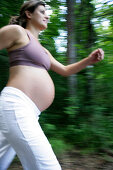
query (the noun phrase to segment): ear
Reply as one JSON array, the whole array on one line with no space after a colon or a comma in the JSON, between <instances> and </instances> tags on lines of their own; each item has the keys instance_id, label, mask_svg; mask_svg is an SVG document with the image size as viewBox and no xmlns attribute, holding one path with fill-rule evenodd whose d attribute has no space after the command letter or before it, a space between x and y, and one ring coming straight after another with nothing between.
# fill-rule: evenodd
<instances>
[{"instance_id":1,"label":"ear","mask_svg":"<svg viewBox=\"0 0 113 170\"><path fill-rule=\"evenodd\" d=\"M28 19L31 19L32 15L32 13L30 11L26 10L25 13Z\"/></svg>"}]
</instances>

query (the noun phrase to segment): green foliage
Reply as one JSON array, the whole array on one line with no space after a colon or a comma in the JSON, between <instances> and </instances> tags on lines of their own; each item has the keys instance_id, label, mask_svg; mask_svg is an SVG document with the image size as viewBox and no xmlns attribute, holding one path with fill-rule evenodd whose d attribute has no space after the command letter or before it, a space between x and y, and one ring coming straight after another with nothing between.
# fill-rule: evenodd
<instances>
[{"instance_id":1,"label":"green foliage","mask_svg":"<svg viewBox=\"0 0 113 170\"><path fill-rule=\"evenodd\" d=\"M50 141L51 144L53 148L56 155L61 155L65 153L65 151L70 150L74 149L72 148L74 147L70 144L65 143L64 140L57 138L59 139L55 138L51 138Z\"/></svg>"},{"instance_id":2,"label":"green foliage","mask_svg":"<svg viewBox=\"0 0 113 170\"><path fill-rule=\"evenodd\" d=\"M24 1L25 0L1 0L0 3L0 14L2 14L2 16L0 18L0 27L1 27L8 24L9 20L11 16L14 16L19 14L19 11L20 7Z\"/></svg>"}]
</instances>

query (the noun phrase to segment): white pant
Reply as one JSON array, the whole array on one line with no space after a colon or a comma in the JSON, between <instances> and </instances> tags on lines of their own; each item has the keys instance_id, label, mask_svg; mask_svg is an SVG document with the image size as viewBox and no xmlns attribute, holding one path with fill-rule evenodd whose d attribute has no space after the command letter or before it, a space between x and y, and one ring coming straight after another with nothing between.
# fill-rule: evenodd
<instances>
[{"instance_id":1,"label":"white pant","mask_svg":"<svg viewBox=\"0 0 113 170\"><path fill-rule=\"evenodd\" d=\"M53 151L51 147L38 122L40 112L39 110L30 98L24 94L21 90L11 87L6 87L2 90L0 98L0 170L6 170L12 161L16 154L17 154L21 162L24 169L25 170L61 170L61 168Z\"/></svg>"}]
</instances>

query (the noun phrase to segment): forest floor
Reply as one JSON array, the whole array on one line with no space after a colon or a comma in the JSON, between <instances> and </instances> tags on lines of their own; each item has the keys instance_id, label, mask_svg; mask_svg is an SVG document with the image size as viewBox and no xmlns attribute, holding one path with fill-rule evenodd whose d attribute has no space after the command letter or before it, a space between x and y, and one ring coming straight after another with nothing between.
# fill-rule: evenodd
<instances>
[{"instance_id":1,"label":"forest floor","mask_svg":"<svg viewBox=\"0 0 113 170\"><path fill-rule=\"evenodd\" d=\"M62 170L101 170L99 169L104 170L113 170L113 157L106 154L96 154L84 155L79 152L81 151L74 151L70 152L67 152L58 158L59 161L62 167ZM23 170L21 165L17 157L15 159L8 170Z\"/></svg>"}]
</instances>

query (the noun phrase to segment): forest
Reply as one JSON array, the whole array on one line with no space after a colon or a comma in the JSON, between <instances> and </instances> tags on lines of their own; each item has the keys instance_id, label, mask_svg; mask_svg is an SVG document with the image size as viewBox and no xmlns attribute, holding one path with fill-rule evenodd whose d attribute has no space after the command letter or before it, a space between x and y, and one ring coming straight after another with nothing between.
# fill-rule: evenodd
<instances>
[{"instance_id":1,"label":"forest","mask_svg":"<svg viewBox=\"0 0 113 170\"><path fill-rule=\"evenodd\" d=\"M81 154L108 153L110 152L113 157L113 74L113 27L113 0L45 0L47 7L47 11L50 16L50 20L48 24L48 28L40 33L40 41L43 46L49 50L56 60L66 65L79 61L89 55L94 50L100 48L104 49L105 55L104 60L93 65L88 66L77 74L74 74L68 77L63 77L50 70L49 73L52 78L55 85L55 99L51 106L41 114L39 121L55 152L59 156L68 151L79 150ZM10 17L13 16L18 15L20 7L23 4L24 0L0 0L0 28L8 24ZM0 50L0 91L3 89L7 82L9 74L9 60L6 49Z\"/></svg>"}]
</instances>

